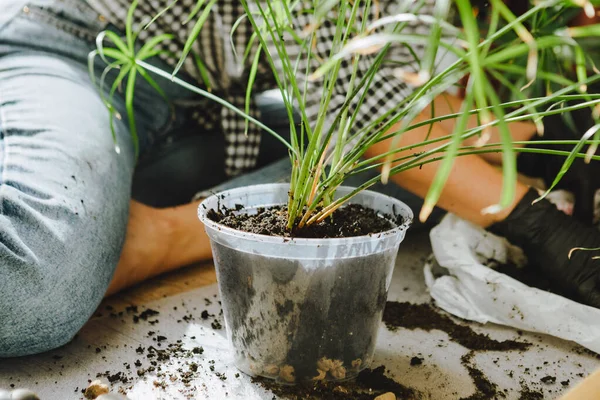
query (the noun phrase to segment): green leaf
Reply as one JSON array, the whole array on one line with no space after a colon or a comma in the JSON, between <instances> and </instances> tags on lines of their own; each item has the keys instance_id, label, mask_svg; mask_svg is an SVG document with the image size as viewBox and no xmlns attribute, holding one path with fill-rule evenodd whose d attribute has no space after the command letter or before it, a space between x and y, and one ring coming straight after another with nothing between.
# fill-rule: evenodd
<instances>
[{"instance_id":1,"label":"green leaf","mask_svg":"<svg viewBox=\"0 0 600 400\"><path fill-rule=\"evenodd\" d=\"M371 31L389 24L394 24L404 22L411 22L420 23L424 25L434 25L438 23L443 30L447 31L448 34L453 34L458 37L461 33L460 29L449 23L444 20L439 20L435 17L431 15L421 14L418 15L409 13L398 13L400 14L391 15L383 17L375 21L368 26L367 30ZM447 1L443 2L447 4Z\"/></svg>"},{"instance_id":2,"label":"green leaf","mask_svg":"<svg viewBox=\"0 0 600 400\"><path fill-rule=\"evenodd\" d=\"M502 195L498 206L492 206L482 212L494 213L511 205L514 201L517 181L517 172L516 159L512 144L512 137L505 118L504 112L500 104L500 101L496 94L492 85L488 83L488 93L494 113L498 121L498 125L502 142L502 160L503 178Z\"/></svg>"},{"instance_id":3,"label":"green leaf","mask_svg":"<svg viewBox=\"0 0 600 400\"><path fill-rule=\"evenodd\" d=\"M132 66L131 65L127 65L120 69L118 74L113 83L111 86L111 89L109 93L109 103L113 104L112 103L112 98L114 94L127 74L129 73L132 68Z\"/></svg>"},{"instance_id":4,"label":"green leaf","mask_svg":"<svg viewBox=\"0 0 600 400\"><path fill-rule=\"evenodd\" d=\"M149 23L144 26L144 29L146 29L152 24L159 18L167 11L173 7L178 1L179 0L173 0L168 6L163 9L157 14L153 17Z\"/></svg>"},{"instance_id":5,"label":"green leaf","mask_svg":"<svg viewBox=\"0 0 600 400\"><path fill-rule=\"evenodd\" d=\"M133 56L133 54L127 46L117 34L111 31L102 31L97 35L96 40L96 45L98 53L103 60L108 64L109 62L105 57L104 37L110 39L117 48L121 54L123 58L129 58ZM117 58L116 56L112 58Z\"/></svg>"},{"instance_id":6,"label":"green leaf","mask_svg":"<svg viewBox=\"0 0 600 400\"><path fill-rule=\"evenodd\" d=\"M217 1L218 0L211 0L206 6L202 12L199 18L196 22L185 44L183 49L182 54L174 70L172 75L175 76L182 66L187 56L191 50L193 45L197 38L204 24L208 18L212 8Z\"/></svg>"},{"instance_id":7,"label":"green leaf","mask_svg":"<svg viewBox=\"0 0 600 400\"><path fill-rule=\"evenodd\" d=\"M550 193L568 171L575 159L577 155L580 151L587 140L600 130L600 124L597 124L592 127L586 131L578 143L573 149L565 161L562 166L550 187L546 191L543 195L536 199L534 203L543 199Z\"/></svg>"},{"instance_id":8,"label":"green leaf","mask_svg":"<svg viewBox=\"0 0 600 400\"><path fill-rule=\"evenodd\" d=\"M125 24L126 32L127 46L133 56L134 47L134 43L135 39L134 40L133 25L133 20L134 12L138 4L138 0L133 0L131 6L129 7L126 19L126 26Z\"/></svg>"},{"instance_id":9,"label":"green leaf","mask_svg":"<svg viewBox=\"0 0 600 400\"><path fill-rule=\"evenodd\" d=\"M587 92L587 86L583 82L587 81L587 72L585 60L585 56L582 48L577 45L574 49L575 56L576 70L577 77L580 84L579 91L583 93Z\"/></svg>"},{"instance_id":10,"label":"green leaf","mask_svg":"<svg viewBox=\"0 0 600 400\"><path fill-rule=\"evenodd\" d=\"M487 109L487 95L486 97L487 79L483 69L479 51L480 37L478 26L469 0L456 0L461 19L469 45L469 51L467 55L471 74L470 79L470 87L473 92L475 103L481 110L478 116L485 125L492 120L490 113ZM485 141L485 137L481 138ZM467 90L470 90L468 85Z\"/></svg>"},{"instance_id":11,"label":"green leaf","mask_svg":"<svg viewBox=\"0 0 600 400\"><path fill-rule=\"evenodd\" d=\"M528 47L528 58L526 72L527 70L527 80L533 81L536 76L538 58L537 55L537 44L533 36L515 16L506 4L501 0L492 0L492 6L500 12L504 19L510 23L514 24L514 31Z\"/></svg>"},{"instance_id":12,"label":"green leaf","mask_svg":"<svg viewBox=\"0 0 600 400\"><path fill-rule=\"evenodd\" d=\"M198 13L201 9L205 2L205 0L197 0L195 7L192 10L186 19L185 21L184 19L183 25L184 25L190 22Z\"/></svg>"},{"instance_id":13,"label":"green leaf","mask_svg":"<svg viewBox=\"0 0 600 400\"><path fill-rule=\"evenodd\" d=\"M234 39L235 31L236 33L237 29L244 19L248 19L246 14L244 14L237 19L233 25L229 36L230 40L230 44L234 55L237 59L238 56L236 46ZM256 35L255 31L252 36Z\"/></svg>"},{"instance_id":14,"label":"green leaf","mask_svg":"<svg viewBox=\"0 0 600 400\"><path fill-rule=\"evenodd\" d=\"M431 26L429 42L425 49L425 54L422 61L422 70L420 74L427 76L427 81L435 72L435 65L442 33L442 28L444 25L444 21L448 16L450 5L450 1L446 0L435 0L434 17L434 21Z\"/></svg>"},{"instance_id":15,"label":"green leaf","mask_svg":"<svg viewBox=\"0 0 600 400\"><path fill-rule=\"evenodd\" d=\"M116 49L112 48L104 48L102 53L106 56L110 57L123 64L130 64L132 63L132 59L124 55L123 53ZM108 65L109 64L113 62L106 60Z\"/></svg>"},{"instance_id":16,"label":"green leaf","mask_svg":"<svg viewBox=\"0 0 600 400\"><path fill-rule=\"evenodd\" d=\"M351 40L336 54L320 66L308 79L315 80L321 78L328 72L341 60L353 54L361 54L363 55L377 53L386 45L394 43L402 43L428 45L428 37L424 35L410 34L375 33L367 36L355 38ZM444 42L438 42L441 46L460 56L465 53L455 45L451 45Z\"/></svg>"},{"instance_id":17,"label":"green leaf","mask_svg":"<svg viewBox=\"0 0 600 400\"><path fill-rule=\"evenodd\" d=\"M208 91L212 91L212 86L209 73L208 70L202 60L201 57L194 52L191 52L192 56L193 56L196 63L196 66L200 74L202 80L204 84Z\"/></svg>"},{"instance_id":18,"label":"green leaf","mask_svg":"<svg viewBox=\"0 0 600 400\"><path fill-rule=\"evenodd\" d=\"M246 114L250 115L250 110L249 110L251 102L251 98L252 90L257 73L258 66L260 59L261 53L261 49L259 48L256 53L249 73L248 82L246 90L245 103L245 110ZM249 126L249 120L245 118L245 126L244 133L247 137Z\"/></svg>"},{"instance_id":19,"label":"green leaf","mask_svg":"<svg viewBox=\"0 0 600 400\"><path fill-rule=\"evenodd\" d=\"M590 145L587 152L586 151L586 156L584 160L588 165L592 160L597 151L598 147L600 143L600 130L596 132L595 132L593 136L593 141ZM598 120L594 122L598 123Z\"/></svg>"},{"instance_id":20,"label":"green leaf","mask_svg":"<svg viewBox=\"0 0 600 400\"><path fill-rule=\"evenodd\" d=\"M462 141L461 133L466 129L469 115L465 111L469 110L473 103L473 92L468 90L467 96L462 106L462 112L455 126L452 138L441 163L431 184L427 194L424 200L424 204L420 212L419 217L420 221L425 222L428 218L440 197L443 189L449 177L459 148Z\"/></svg>"},{"instance_id":21,"label":"green leaf","mask_svg":"<svg viewBox=\"0 0 600 400\"><path fill-rule=\"evenodd\" d=\"M590 24L590 25L570 27L566 29L566 34L570 37L574 38L595 37L600 36L600 24Z\"/></svg>"},{"instance_id":22,"label":"green leaf","mask_svg":"<svg viewBox=\"0 0 600 400\"><path fill-rule=\"evenodd\" d=\"M111 89L109 93L109 98L105 101L109 109L110 119L110 124L112 137L116 148L118 149L117 152L120 152L117 139L116 132L114 128L114 117L121 119L120 115L117 111L113 104L114 95L117 89L125 77L131 69L131 65L128 65L120 69L119 73L113 83Z\"/></svg>"},{"instance_id":23,"label":"green leaf","mask_svg":"<svg viewBox=\"0 0 600 400\"><path fill-rule=\"evenodd\" d=\"M139 153L139 141L135 119L134 106L133 104L134 98L135 85L138 68L134 65L129 73L128 78L126 90L125 103L128 119L130 129L130 133L132 137L134 148L135 156L137 160Z\"/></svg>"},{"instance_id":24,"label":"green leaf","mask_svg":"<svg viewBox=\"0 0 600 400\"><path fill-rule=\"evenodd\" d=\"M209 92L192 85L178 78L171 75L152 65L140 60L137 60L136 64L148 71L152 72L181 86L191 91L211 100L228 108L237 114L249 120L272 135L287 147L291 152L296 152L296 150L288 144L286 140L282 138L283 137L260 121L245 113L241 110L230 103L215 95Z\"/></svg>"},{"instance_id":25,"label":"green leaf","mask_svg":"<svg viewBox=\"0 0 600 400\"><path fill-rule=\"evenodd\" d=\"M145 43L136 55L136 58L143 60L150 56L154 50L158 50L157 46L161 43L165 41L173 38L173 35L169 34L162 34L152 38Z\"/></svg>"},{"instance_id":26,"label":"green leaf","mask_svg":"<svg viewBox=\"0 0 600 400\"><path fill-rule=\"evenodd\" d=\"M139 73L152 87L164 100L167 104L170 104L170 100L164 91L156 82L143 68L138 66L137 70Z\"/></svg>"},{"instance_id":27,"label":"green leaf","mask_svg":"<svg viewBox=\"0 0 600 400\"><path fill-rule=\"evenodd\" d=\"M524 43L520 43L506 48L500 51L495 52L489 55L482 63L482 67L492 64L508 62L529 53L531 47ZM537 50L556 47L563 45L576 45L575 42L568 38L549 36L541 37L536 40Z\"/></svg>"},{"instance_id":28,"label":"green leaf","mask_svg":"<svg viewBox=\"0 0 600 400\"><path fill-rule=\"evenodd\" d=\"M88 64L88 74L90 78L92 83L95 87L96 84L95 71L94 65L95 67L95 60L98 55L98 50L93 50L88 53L88 58L87 56Z\"/></svg>"}]
</instances>

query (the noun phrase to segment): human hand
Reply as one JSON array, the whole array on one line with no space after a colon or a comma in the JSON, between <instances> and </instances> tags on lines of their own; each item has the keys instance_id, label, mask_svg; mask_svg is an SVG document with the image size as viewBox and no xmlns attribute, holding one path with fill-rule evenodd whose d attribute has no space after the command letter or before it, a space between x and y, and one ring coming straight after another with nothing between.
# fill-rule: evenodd
<instances>
[{"instance_id":1,"label":"human hand","mask_svg":"<svg viewBox=\"0 0 600 400\"><path fill-rule=\"evenodd\" d=\"M593 222L595 202L595 193L600 187L600 162L593 161L588 164L581 158L577 158L555 188L570 191L575 197L573 216L581 222L588 224ZM594 124L589 109L583 109L570 113L575 124L575 130L566 123L561 115L554 115L544 118L545 135L535 137L527 147L543 148L570 152L574 145L543 145L536 142L540 140L579 140L584 133ZM543 179L546 187L550 187L565 161L565 156L560 156L532 153L525 153L518 156L518 170L526 175ZM586 146L583 151L587 151Z\"/></svg>"},{"instance_id":2,"label":"human hand","mask_svg":"<svg viewBox=\"0 0 600 400\"><path fill-rule=\"evenodd\" d=\"M540 196L535 190L531 189L506 219L491 226L489 231L504 237L510 242L522 248L529 261L527 268L532 268L551 282L551 290L566 297L585 304L600 308L600 260L593 259L594 254L588 251L571 251L577 247L591 248L600 247L600 230L590 225L584 224L560 211L546 199L533 204L531 203Z\"/></svg>"}]
</instances>

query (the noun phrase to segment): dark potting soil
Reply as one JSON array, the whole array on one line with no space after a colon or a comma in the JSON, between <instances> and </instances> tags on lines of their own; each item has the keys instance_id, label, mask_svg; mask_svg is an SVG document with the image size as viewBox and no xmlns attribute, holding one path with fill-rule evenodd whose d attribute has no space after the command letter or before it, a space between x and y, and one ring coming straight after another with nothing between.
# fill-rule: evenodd
<instances>
[{"instance_id":1,"label":"dark potting soil","mask_svg":"<svg viewBox=\"0 0 600 400\"><path fill-rule=\"evenodd\" d=\"M290 386L281 385L271 380L263 378L254 378L253 382L258 383L278 396L284 399L293 400L321 399L334 400L372 400L377 396L389 392L393 392L398 400L406 400L419 399L420 397L417 391L413 389L400 384L385 375L385 367L381 366L374 369L366 369L362 371L355 380L343 382L325 382L321 381L301 384Z\"/></svg>"},{"instance_id":2,"label":"dark potting soil","mask_svg":"<svg viewBox=\"0 0 600 400\"><path fill-rule=\"evenodd\" d=\"M380 233L391 229L395 226L391 221L398 225L402 224L402 217L379 216L375 210L356 204L349 204L338 209L332 214L332 218L328 218L320 223L314 223L301 229L296 229L291 232L286 229L287 221L287 206L277 206L266 208L258 208L256 214L251 215L238 212L243 208L229 209L209 210L207 214L209 219L231 228L247 232L272 236L308 238L335 238L359 236Z\"/></svg>"},{"instance_id":3,"label":"dark potting soil","mask_svg":"<svg viewBox=\"0 0 600 400\"><path fill-rule=\"evenodd\" d=\"M466 348L472 350L506 351L513 350L525 350L532 344L512 340L498 341L490 338L488 335L477 333L468 326L464 325L460 325L447 316L437 311L430 304L413 304L405 302L387 302L385 308L383 316L383 320L388 328L393 331L400 327L409 329L440 330L447 333L450 339L460 344Z\"/></svg>"}]
</instances>

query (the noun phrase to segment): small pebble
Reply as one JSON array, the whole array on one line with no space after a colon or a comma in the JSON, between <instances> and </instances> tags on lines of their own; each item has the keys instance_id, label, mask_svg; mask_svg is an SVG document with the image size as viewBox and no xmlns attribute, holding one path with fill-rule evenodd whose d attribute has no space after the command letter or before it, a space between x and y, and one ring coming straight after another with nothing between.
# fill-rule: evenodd
<instances>
[{"instance_id":1,"label":"small pebble","mask_svg":"<svg viewBox=\"0 0 600 400\"><path fill-rule=\"evenodd\" d=\"M341 366L338 366L338 367L329 371L329 372L334 379L340 380L345 378L346 376L346 371L345 367Z\"/></svg>"},{"instance_id":2,"label":"small pebble","mask_svg":"<svg viewBox=\"0 0 600 400\"><path fill-rule=\"evenodd\" d=\"M359 369L362 364L362 360L360 358L352 361L351 364L352 368L357 369Z\"/></svg>"},{"instance_id":3,"label":"small pebble","mask_svg":"<svg viewBox=\"0 0 600 400\"><path fill-rule=\"evenodd\" d=\"M392 392L388 392L374 398L374 400L396 400L396 397L394 393Z\"/></svg>"},{"instance_id":4,"label":"small pebble","mask_svg":"<svg viewBox=\"0 0 600 400\"><path fill-rule=\"evenodd\" d=\"M271 365L267 365L264 370L264 373L270 376L277 376L279 372L279 367L273 364L269 364Z\"/></svg>"},{"instance_id":5,"label":"small pebble","mask_svg":"<svg viewBox=\"0 0 600 400\"><path fill-rule=\"evenodd\" d=\"M12 391L11 396L11 400L40 400L38 396L33 392L31 390L25 389L16 389Z\"/></svg>"},{"instance_id":6,"label":"small pebble","mask_svg":"<svg viewBox=\"0 0 600 400\"><path fill-rule=\"evenodd\" d=\"M323 358L317 361L317 369L327 372L333 368L333 362L332 360L325 357L323 357Z\"/></svg>"},{"instance_id":7,"label":"small pebble","mask_svg":"<svg viewBox=\"0 0 600 400\"><path fill-rule=\"evenodd\" d=\"M279 377L286 382L290 383L294 383L296 378L295 375L295 371L293 366L287 365L285 365L280 368Z\"/></svg>"},{"instance_id":8,"label":"small pebble","mask_svg":"<svg viewBox=\"0 0 600 400\"><path fill-rule=\"evenodd\" d=\"M318 369L317 370L318 375L312 378L313 381L319 381L325 379L326 376L326 372Z\"/></svg>"},{"instance_id":9,"label":"small pebble","mask_svg":"<svg viewBox=\"0 0 600 400\"><path fill-rule=\"evenodd\" d=\"M90 383L90 384L87 389L86 389L84 394L87 399L95 399L104 394L110 393L109 392L109 387L105 384L104 384L99 380L95 380Z\"/></svg>"}]
</instances>

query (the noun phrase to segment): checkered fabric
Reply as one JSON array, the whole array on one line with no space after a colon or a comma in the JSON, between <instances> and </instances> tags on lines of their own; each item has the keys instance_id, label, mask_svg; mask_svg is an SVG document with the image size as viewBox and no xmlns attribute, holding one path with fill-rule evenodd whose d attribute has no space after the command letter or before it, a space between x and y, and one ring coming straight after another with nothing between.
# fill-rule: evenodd
<instances>
[{"instance_id":1,"label":"checkered fabric","mask_svg":"<svg viewBox=\"0 0 600 400\"><path fill-rule=\"evenodd\" d=\"M194 58L198 56L207 69L212 91L243 110L245 103L245 87L252 57L244 66L233 50L230 35L233 25L245 12L239 0L219 0L212 9L210 15L182 68L202 86L202 80ZM374 77L363 104L360 108L353 130L358 130L374 121L402 102L414 88L399 76L398 67L414 73L419 71L419 56L424 52L423 46L408 46L400 44L391 47L387 57L394 62L382 66ZM260 142L260 128L250 124L248 135L244 135L244 119L223 106L219 112L203 112L202 108L194 112L199 129L215 126L220 127L226 139L226 167L228 175L236 175L255 166ZM184 23L197 0L176 0L172 6L146 30L140 30L139 39L143 41L163 33L172 33L174 38L163 43L163 49L171 53L161 55L170 65L175 65L182 53L183 46L195 22ZM400 11L432 15L436 0L379 0L370 12L370 18L394 14ZM98 12L122 30L129 5L129 0L87 0ZM308 71L312 72L318 67L321 59L328 59L336 27L326 20L316 31L316 57L312 58ZM343 62L327 115L334 115L346 100L352 68L351 62ZM141 0L134 16L138 28L167 7L174 0ZM309 83L305 110L312 122L317 120L323 82L315 81ZM243 55L253 30L248 18L244 18L236 29L233 39L233 44L238 55ZM260 64L258 76L253 89L255 93L274 87L274 78L266 60ZM377 54L361 56L358 67L358 78L366 73ZM294 17L294 26L301 30L311 22L309 14L298 12ZM292 58L298 56L301 49L292 38L285 35L286 49ZM411 21L405 29L418 34L428 35L428 26ZM301 58L300 71L307 71L306 58ZM250 109L253 116L258 117L257 106L252 102ZM360 97L356 96L350 108L351 112ZM213 110L215 105L207 106L205 110Z\"/></svg>"}]
</instances>

